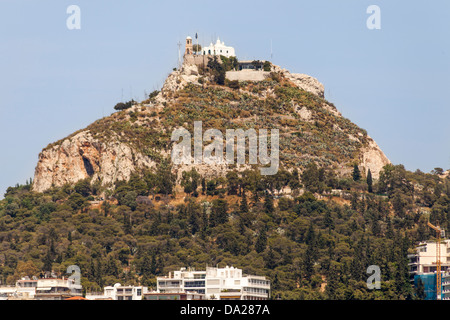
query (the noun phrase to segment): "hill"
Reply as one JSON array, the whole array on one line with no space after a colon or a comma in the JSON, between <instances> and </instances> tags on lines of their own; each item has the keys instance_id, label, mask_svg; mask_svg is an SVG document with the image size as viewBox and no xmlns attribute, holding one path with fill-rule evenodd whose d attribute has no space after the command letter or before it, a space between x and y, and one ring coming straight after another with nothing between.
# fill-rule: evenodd
<instances>
[{"instance_id":1,"label":"hill","mask_svg":"<svg viewBox=\"0 0 450 320\"><path fill-rule=\"evenodd\" d=\"M232 129L280 129L280 167L292 172L295 167L300 173L309 163L314 162L319 166L330 168L341 174L348 173L356 163L364 173L370 169L375 180L383 166L390 162L367 132L342 116L333 104L323 99L323 87L316 79L304 75L292 74L275 66L263 81L240 81L237 88L225 85L217 85L213 73L186 62L181 69L170 73L159 95L140 103L134 103L132 107L95 122L86 128L46 147L40 154L35 174L33 187L35 191L42 192L53 186L60 186L87 178L98 181L105 186L110 185L117 180L128 180L132 172L147 168L153 168L170 154L172 148L171 133L180 125L193 133L194 121L203 121L203 132L210 128L221 130ZM214 166L201 164L196 166L197 171L204 177L222 176L235 167L226 165ZM183 165L172 168L180 178L183 171L191 170L190 166ZM227 80L227 84L237 83ZM249 166L241 166L242 170Z\"/></svg>"},{"instance_id":2,"label":"hill","mask_svg":"<svg viewBox=\"0 0 450 320\"><path fill-rule=\"evenodd\" d=\"M428 220L450 230L450 177L439 167L431 173L409 172L401 165L392 165L365 131L341 116L334 106L324 99L321 84L309 76L292 74L275 66L263 81L235 81L222 78L215 68L205 69L185 64L182 69L171 73L160 92L151 94L146 101L117 104L119 111L45 148L40 155L34 181L8 188L4 199L0 201L0 282L10 284L21 277L55 273L64 276L69 265L80 266L84 291L99 291L105 285L138 283L155 288L155 278L183 267L202 269L207 265L234 265L249 274L264 275L270 278L272 299L421 299L424 293L411 286L407 255L418 242L430 239L434 233L427 226ZM172 129L182 126L193 131L193 121L202 120L205 128L267 128L280 130L280 168L275 175L262 175L255 165L207 166L173 165L170 161ZM380 291L367 288L367 268L372 265L380 266L382 283Z\"/></svg>"}]
</instances>

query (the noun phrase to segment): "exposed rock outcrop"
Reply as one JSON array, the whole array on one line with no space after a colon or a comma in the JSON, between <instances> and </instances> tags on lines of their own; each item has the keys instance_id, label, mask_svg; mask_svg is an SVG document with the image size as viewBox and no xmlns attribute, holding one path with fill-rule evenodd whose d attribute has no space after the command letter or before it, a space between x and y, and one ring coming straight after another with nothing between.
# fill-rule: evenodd
<instances>
[{"instance_id":1,"label":"exposed rock outcrop","mask_svg":"<svg viewBox=\"0 0 450 320\"><path fill-rule=\"evenodd\" d=\"M75 183L80 180L91 177L93 181L100 179L103 184L113 183L116 180L127 180L136 168L153 167L156 165L149 158L138 153L125 143L121 143L117 138L113 138L105 143L95 140L88 131L82 131L74 136L66 139L60 144L49 148L42 151L39 156L39 160L35 172L33 189L38 192L42 192L53 186L61 186L67 183Z\"/></svg>"},{"instance_id":2,"label":"exposed rock outcrop","mask_svg":"<svg viewBox=\"0 0 450 320\"><path fill-rule=\"evenodd\" d=\"M164 96L168 93L180 90L186 86L189 83L199 84L198 81L199 77L199 73L197 65L190 64L184 63L180 70L176 70L169 74L169 75L165 81L161 90L162 95Z\"/></svg>"},{"instance_id":3,"label":"exposed rock outcrop","mask_svg":"<svg viewBox=\"0 0 450 320\"><path fill-rule=\"evenodd\" d=\"M291 73L288 70L280 68L279 66L274 65L272 69L276 72L281 72L285 77L291 81L300 88L306 91L310 92L319 96L323 98L324 96L324 88L323 84L319 82L316 78L305 74Z\"/></svg>"},{"instance_id":4,"label":"exposed rock outcrop","mask_svg":"<svg viewBox=\"0 0 450 320\"><path fill-rule=\"evenodd\" d=\"M361 165L365 168L366 172L370 169L373 178L378 179L379 177L379 173L385 165L389 164L390 162L389 160L376 143L372 138L368 137L369 143L368 147L363 148L361 155Z\"/></svg>"}]
</instances>

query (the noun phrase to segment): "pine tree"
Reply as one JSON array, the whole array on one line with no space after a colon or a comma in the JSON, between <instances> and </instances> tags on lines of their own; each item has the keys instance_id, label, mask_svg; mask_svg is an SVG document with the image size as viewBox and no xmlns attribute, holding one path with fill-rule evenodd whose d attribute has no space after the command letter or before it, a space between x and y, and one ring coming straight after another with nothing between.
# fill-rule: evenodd
<instances>
[{"instance_id":1,"label":"pine tree","mask_svg":"<svg viewBox=\"0 0 450 320\"><path fill-rule=\"evenodd\" d=\"M425 291L424 285L422 280L420 279L422 278L418 278L417 284L415 288L415 291L416 299L423 300L424 300L426 296Z\"/></svg>"},{"instance_id":2,"label":"pine tree","mask_svg":"<svg viewBox=\"0 0 450 320\"><path fill-rule=\"evenodd\" d=\"M199 231L200 227L200 222L201 224L199 217L201 213L200 211L201 209L199 205L191 199L190 199L188 204L187 207L187 215L189 224L191 229L191 234L195 234Z\"/></svg>"},{"instance_id":3,"label":"pine tree","mask_svg":"<svg viewBox=\"0 0 450 320\"><path fill-rule=\"evenodd\" d=\"M206 179L203 177L201 181L202 191L202 195L205 195L206 189Z\"/></svg>"},{"instance_id":4,"label":"pine tree","mask_svg":"<svg viewBox=\"0 0 450 320\"><path fill-rule=\"evenodd\" d=\"M151 268L152 268L150 259L147 253L145 253L142 259L140 270L141 276L142 276L141 283L142 285L147 286L151 281L153 277L151 270Z\"/></svg>"},{"instance_id":5,"label":"pine tree","mask_svg":"<svg viewBox=\"0 0 450 320\"><path fill-rule=\"evenodd\" d=\"M311 222L305 238L305 243L307 244L307 248L303 260L303 266L305 278L309 283L314 273L314 267L315 261L317 257L317 237L314 228L313 223Z\"/></svg>"},{"instance_id":6,"label":"pine tree","mask_svg":"<svg viewBox=\"0 0 450 320\"><path fill-rule=\"evenodd\" d=\"M314 243L310 243L312 244L309 244L304 255L303 260L303 266L305 278L309 283L314 273L314 268L315 260L314 258L316 254L315 247Z\"/></svg>"},{"instance_id":7,"label":"pine tree","mask_svg":"<svg viewBox=\"0 0 450 320\"><path fill-rule=\"evenodd\" d=\"M351 206L352 210L357 210L358 204L358 195L355 191L354 193L353 191L351 201Z\"/></svg>"},{"instance_id":8,"label":"pine tree","mask_svg":"<svg viewBox=\"0 0 450 320\"><path fill-rule=\"evenodd\" d=\"M117 264L115 259L110 255L106 264L105 270L105 274L116 277L118 277L119 274Z\"/></svg>"},{"instance_id":9,"label":"pine tree","mask_svg":"<svg viewBox=\"0 0 450 320\"><path fill-rule=\"evenodd\" d=\"M226 223L228 220L228 204L226 200L221 199L217 199L213 201L213 205L211 209L210 225L213 227Z\"/></svg>"},{"instance_id":10,"label":"pine tree","mask_svg":"<svg viewBox=\"0 0 450 320\"><path fill-rule=\"evenodd\" d=\"M266 213L271 214L274 212L274 208L273 199L269 192L266 191L264 201L264 209Z\"/></svg>"},{"instance_id":11,"label":"pine tree","mask_svg":"<svg viewBox=\"0 0 450 320\"><path fill-rule=\"evenodd\" d=\"M258 253L260 253L264 251L266 247L267 243L266 227L263 227L259 234L258 238L255 245L255 251Z\"/></svg>"},{"instance_id":12,"label":"pine tree","mask_svg":"<svg viewBox=\"0 0 450 320\"><path fill-rule=\"evenodd\" d=\"M394 232L393 227L391 221L392 220L388 217L386 217L386 223L387 225L386 230L386 234L385 234L387 239L393 239L394 237Z\"/></svg>"},{"instance_id":13,"label":"pine tree","mask_svg":"<svg viewBox=\"0 0 450 320\"><path fill-rule=\"evenodd\" d=\"M337 298L336 292L338 287L338 274L335 266L331 266L328 273L327 274L327 284L325 292L326 292L328 299L332 300L336 300Z\"/></svg>"},{"instance_id":14,"label":"pine tree","mask_svg":"<svg viewBox=\"0 0 450 320\"><path fill-rule=\"evenodd\" d=\"M240 205L240 212L243 213L248 213L249 210L247 200L246 191L247 190L243 189L242 194L242 199Z\"/></svg>"},{"instance_id":15,"label":"pine tree","mask_svg":"<svg viewBox=\"0 0 450 320\"><path fill-rule=\"evenodd\" d=\"M258 190L254 190L253 193L253 206L256 206L259 202L259 194Z\"/></svg>"},{"instance_id":16,"label":"pine tree","mask_svg":"<svg viewBox=\"0 0 450 320\"><path fill-rule=\"evenodd\" d=\"M110 203L106 200L102 203L101 207L103 210L105 218L106 217L107 217L110 212L111 207Z\"/></svg>"},{"instance_id":17,"label":"pine tree","mask_svg":"<svg viewBox=\"0 0 450 320\"><path fill-rule=\"evenodd\" d=\"M123 216L123 228L125 233L127 234L131 234L132 230L131 217L131 213L125 213L124 211Z\"/></svg>"},{"instance_id":18,"label":"pine tree","mask_svg":"<svg viewBox=\"0 0 450 320\"><path fill-rule=\"evenodd\" d=\"M368 192L371 193L373 192L373 181L371 171L369 168L367 175L367 179L366 179L368 187Z\"/></svg>"},{"instance_id":19,"label":"pine tree","mask_svg":"<svg viewBox=\"0 0 450 320\"><path fill-rule=\"evenodd\" d=\"M291 176L291 177L288 183L291 189L294 190L299 188L300 187L299 174L297 169L295 168L292 173Z\"/></svg>"},{"instance_id":20,"label":"pine tree","mask_svg":"<svg viewBox=\"0 0 450 320\"><path fill-rule=\"evenodd\" d=\"M355 164L353 168L353 170L352 177L354 181L359 181L361 178L361 173L357 164Z\"/></svg>"},{"instance_id":21,"label":"pine tree","mask_svg":"<svg viewBox=\"0 0 450 320\"><path fill-rule=\"evenodd\" d=\"M53 261L50 250L48 250L46 255L45 256L43 261L44 263L43 267L43 271L52 271L52 265Z\"/></svg>"},{"instance_id":22,"label":"pine tree","mask_svg":"<svg viewBox=\"0 0 450 320\"><path fill-rule=\"evenodd\" d=\"M271 270L275 269L276 265L275 256L272 248L270 247L266 256L265 262L266 268L271 269Z\"/></svg>"},{"instance_id":23,"label":"pine tree","mask_svg":"<svg viewBox=\"0 0 450 320\"><path fill-rule=\"evenodd\" d=\"M150 266L150 272L155 275L156 275L158 268L158 263L156 259L156 254L152 254L152 258Z\"/></svg>"},{"instance_id":24,"label":"pine tree","mask_svg":"<svg viewBox=\"0 0 450 320\"><path fill-rule=\"evenodd\" d=\"M333 219L329 210L327 210L324 217L324 226L329 229L329 231L330 233L333 228L334 230L334 223Z\"/></svg>"},{"instance_id":25,"label":"pine tree","mask_svg":"<svg viewBox=\"0 0 450 320\"><path fill-rule=\"evenodd\" d=\"M203 205L202 210L202 212L200 222L200 237L203 239L205 239L207 235L208 230L209 222L207 211L207 209L205 205Z\"/></svg>"},{"instance_id":26,"label":"pine tree","mask_svg":"<svg viewBox=\"0 0 450 320\"><path fill-rule=\"evenodd\" d=\"M96 266L95 279L97 284L102 288L104 287L103 274L103 266L99 257L97 260Z\"/></svg>"}]
</instances>

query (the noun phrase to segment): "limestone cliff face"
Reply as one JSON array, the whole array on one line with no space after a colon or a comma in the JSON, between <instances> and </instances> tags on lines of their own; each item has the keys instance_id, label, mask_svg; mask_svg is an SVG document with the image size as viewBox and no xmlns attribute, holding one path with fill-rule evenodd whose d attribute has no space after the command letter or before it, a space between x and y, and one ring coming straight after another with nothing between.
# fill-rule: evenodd
<instances>
[{"instance_id":1,"label":"limestone cliff face","mask_svg":"<svg viewBox=\"0 0 450 320\"><path fill-rule=\"evenodd\" d=\"M289 71L278 66L274 65L272 69L276 72L281 72L285 77L291 81L300 88L306 91L310 92L319 96L323 98L324 96L324 88L323 84L319 82L316 78L305 74L291 73Z\"/></svg>"},{"instance_id":2,"label":"limestone cliff face","mask_svg":"<svg viewBox=\"0 0 450 320\"><path fill-rule=\"evenodd\" d=\"M74 136L66 139L60 144L44 150L40 153L38 163L35 172L33 189L38 192L42 192L53 186L61 186L67 183L71 184L85 178L92 177L93 181L100 179L104 184L113 183L116 179L125 181L136 168L152 167L156 166L149 158L137 153L125 143L121 143L118 139L113 139L105 143L100 142L92 137L89 131L82 131Z\"/></svg>"},{"instance_id":3,"label":"limestone cliff face","mask_svg":"<svg viewBox=\"0 0 450 320\"><path fill-rule=\"evenodd\" d=\"M363 148L361 155L361 160L360 164L365 168L366 172L370 169L373 179L379 179L379 173L385 165L389 164L390 162L389 160L383 152L372 138L368 137L369 139L369 145Z\"/></svg>"}]
</instances>

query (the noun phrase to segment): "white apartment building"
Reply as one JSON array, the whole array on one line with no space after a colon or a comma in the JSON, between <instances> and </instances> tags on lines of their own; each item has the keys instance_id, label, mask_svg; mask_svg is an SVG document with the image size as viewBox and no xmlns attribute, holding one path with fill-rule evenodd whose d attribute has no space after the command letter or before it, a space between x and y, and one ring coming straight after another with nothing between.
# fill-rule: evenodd
<instances>
[{"instance_id":1,"label":"white apartment building","mask_svg":"<svg viewBox=\"0 0 450 320\"><path fill-rule=\"evenodd\" d=\"M61 300L76 296L82 296L82 289L81 285L76 285L74 279L61 278L63 279L56 278L30 279L27 277L16 282L15 286L0 286L0 300L27 300L31 299L42 300Z\"/></svg>"},{"instance_id":2,"label":"white apartment building","mask_svg":"<svg viewBox=\"0 0 450 320\"><path fill-rule=\"evenodd\" d=\"M119 283L117 283L113 286L104 287L104 294L86 294L86 298L90 300L142 300L143 295L148 292L148 288L143 286L123 286Z\"/></svg>"},{"instance_id":3,"label":"white apartment building","mask_svg":"<svg viewBox=\"0 0 450 320\"><path fill-rule=\"evenodd\" d=\"M416 248L416 253L408 255L410 271L411 274L417 274L432 273L436 272L436 253L437 245L435 241L427 241L425 242L421 242ZM441 271L443 272L450 271L450 240L442 240L440 246L440 251Z\"/></svg>"},{"instance_id":4,"label":"white apartment building","mask_svg":"<svg viewBox=\"0 0 450 320\"><path fill-rule=\"evenodd\" d=\"M157 277L157 292L164 293L177 293L194 292L205 295L206 299L227 300L267 300L270 296L270 281L263 276L243 275L242 270L237 268L227 266L223 268L207 267L205 271L198 271L191 269L182 268L178 271L170 272L167 277Z\"/></svg>"}]
</instances>

